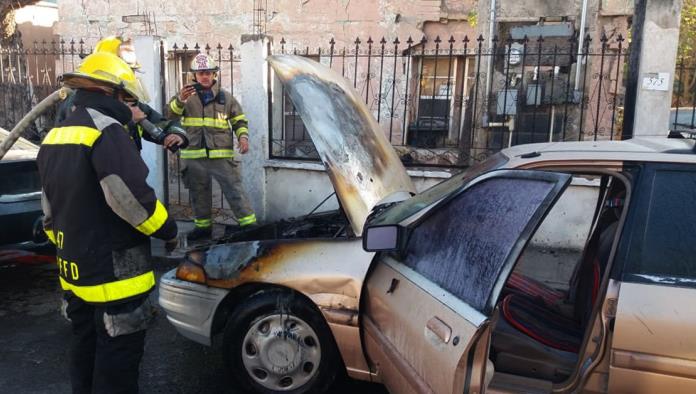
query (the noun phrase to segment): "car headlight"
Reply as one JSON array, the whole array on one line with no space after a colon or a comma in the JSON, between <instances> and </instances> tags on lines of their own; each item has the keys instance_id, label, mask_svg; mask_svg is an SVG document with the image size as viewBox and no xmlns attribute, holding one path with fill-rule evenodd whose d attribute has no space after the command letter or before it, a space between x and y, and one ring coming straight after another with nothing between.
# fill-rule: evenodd
<instances>
[{"instance_id":1,"label":"car headlight","mask_svg":"<svg viewBox=\"0 0 696 394\"><path fill-rule=\"evenodd\" d=\"M176 271L176 278L182 280L196 283L205 284L206 282L206 276L204 268L200 265L187 261L185 261L179 265Z\"/></svg>"}]
</instances>

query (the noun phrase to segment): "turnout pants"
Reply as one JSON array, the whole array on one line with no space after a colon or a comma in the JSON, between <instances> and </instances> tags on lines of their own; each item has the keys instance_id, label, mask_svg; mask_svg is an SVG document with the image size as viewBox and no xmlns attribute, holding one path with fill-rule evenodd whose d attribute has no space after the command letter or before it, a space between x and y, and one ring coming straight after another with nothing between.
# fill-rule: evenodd
<instances>
[{"instance_id":1,"label":"turnout pants","mask_svg":"<svg viewBox=\"0 0 696 394\"><path fill-rule=\"evenodd\" d=\"M238 220L240 227L256 223L256 218L247 196L242 186L242 180L239 165L231 158L223 158L217 159L201 158L199 159L182 159L183 165L182 175L185 184L190 191L195 219L196 227L210 227L212 223L211 217L212 213L212 188L211 181L213 177L218 182L225 197Z\"/></svg>"},{"instance_id":2,"label":"turnout pants","mask_svg":"<svg viewBox=\"0 0 696 394\"><path fill-rule=\"evenodd\" d=\"M147 295L122 304L105 306L88 304L71 293L65 293L65 313L71 322L73 331L70 360L70 374L73 394L105 393L114 394L138 393L139 366L143 355L146 329L154 316L154 308Z\"/></svg>"}]
</instances>

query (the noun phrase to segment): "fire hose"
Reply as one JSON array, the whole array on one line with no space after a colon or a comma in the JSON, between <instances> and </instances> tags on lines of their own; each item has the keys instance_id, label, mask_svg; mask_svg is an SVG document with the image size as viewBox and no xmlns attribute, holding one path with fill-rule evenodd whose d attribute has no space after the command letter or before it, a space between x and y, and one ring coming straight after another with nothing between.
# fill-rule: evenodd
<instances>
[{"instance_id":1,"label":"fire hose","mask_svg":"<svg viewBox=\"0 0 696 394\"><path fill-rule=\"evenodd\" d=\"M10 132L8 136L0 145L0 161L20 137L23 132L39 117L45 112L53 107L58 103L66 98L72 91L72 89L66 87L62 87L49 95L29 111L15 126Z\"/></svg>"},{"instance_id":2,"label":"fire hose","mask_svg":"<svg viewBox=\"0 0 696 394\"><path fill-rule=\"evenodd\" d=\"M147 120L146 118L137 123L139 123L143 130L150 135L155 142L162 144L166 136L170 134L175 134L181 137L184 143L176 145L167 148L174 154L177 150L186 148L189 143L188 137L184 129L180 127L174 122L169 122L163 129Z\"/></svg>"},{"instance_id":3,"label":"fire hose","mask_svg":"<svg viewBox=\"0 0 696 394\"><path fill-rule=\"evenodd\" d=\"M52 108L71 94L72 89L66 87L62 87L45 98L29 111L15 126L10 132L8 136L0 145L0 161L20 137L23 132L39 117L45 112ZM164 130L145 119L139 122L145 132L147 132L157 143L162 143L167 134L177 134L184 140L183 144L178 145L168 148L173 152L188 147L189 141L186 132L180 127L173 122L169 122Z\"/></svg>"}]
</instances>

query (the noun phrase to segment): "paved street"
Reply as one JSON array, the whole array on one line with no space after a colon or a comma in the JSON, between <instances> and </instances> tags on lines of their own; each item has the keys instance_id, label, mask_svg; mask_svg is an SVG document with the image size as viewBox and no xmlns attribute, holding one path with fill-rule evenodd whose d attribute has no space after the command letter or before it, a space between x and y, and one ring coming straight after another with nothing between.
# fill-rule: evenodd
<instances>
[{"instance_id":1,"label":"paved street","mask_svg":"<svg viewBox=\"0 0 696 394\"><path fill-rule=\"evenodd\" d=\"M60 295L54 265L44 266L26 266L0 267L0 391L4 393L70 393L70 385L67 373L68 343L71 334L68 323L59 315ZM141 369L140 387L142 393L240 393L227 376L219 349L215 347L209 348L185 339L176 332L162 313L157 318L154 328L148 332L145 354ZM351 381L338 383L331 393L386 394L382 386ZM158 265L156 271L159 276L172 266Z\"/></svg>"}]
</instances>

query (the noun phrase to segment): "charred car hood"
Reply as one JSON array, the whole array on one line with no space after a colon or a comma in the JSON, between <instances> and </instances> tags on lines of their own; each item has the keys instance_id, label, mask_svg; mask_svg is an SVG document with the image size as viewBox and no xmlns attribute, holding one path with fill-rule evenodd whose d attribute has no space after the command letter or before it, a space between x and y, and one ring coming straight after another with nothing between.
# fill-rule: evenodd
<instances>
[{"instance_id":1,"label":"charred car hood","mask_svg":"<svg viewBox=\"0 0 696 394\"><path fill-rule=\"evenodd\" d=\"M324 65L300 56L286 55L276 55L267 58L300 115L325 166L338 197L356 235L361 235L365 220L373 207L387 198L405 198L416 190L398 157L371 113L348 81Z\"/></svg>"}]
</instances>

